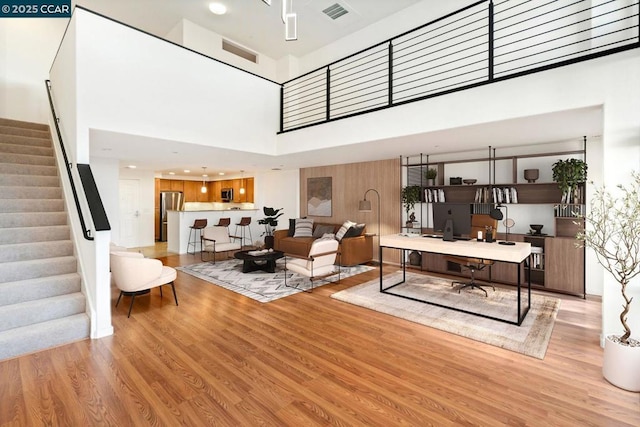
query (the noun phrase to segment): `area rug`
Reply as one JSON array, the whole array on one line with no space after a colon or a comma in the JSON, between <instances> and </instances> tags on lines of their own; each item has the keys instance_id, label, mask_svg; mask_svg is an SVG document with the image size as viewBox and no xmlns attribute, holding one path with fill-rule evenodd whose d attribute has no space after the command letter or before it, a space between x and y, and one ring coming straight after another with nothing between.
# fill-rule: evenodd
<instances>
[{"instance_id":1,"label":"area rug","mask_svg":"<svg viewBox=\"0 0 640 427\"><path fill-rule=\"evenodd\" d=\"M521 326L514 325L432 305L380 292L379 278L333 294L332 298L452 333L543 360L549 342L560 303L559 299L532 294L531 308ZM517 296L516 289L504 289L496 288L495 293L488 285L488 298L479 290L464 289L459 294L449 280L436 277L408 272L406 276L406 282L393 288L393 292L442 304L464 308L501 318L512 320L516 318L516 306ZM401 281L402 273L398 272L384 277L384 287Z\"/></svg>"},{"instance_id":2,"label":"area rug","mask_svg":"<svg viewBox=\"0 0 640 427\"><path fill-rule=\"evenodd\" d=\"M182 267L177 267L178 270L199 278L208 282L264 303L272 301L307 290L311 286L308 278L287 270L287 285L298 287L286 287L284 283L285 273L283 260L277 260L275 273L269 273L262 271L256 271L248 273L242 273L242 260L232 260L218 261L214 264L209 262L200 263ZM373 269L374 267L359 265L352 267L340 267L340 279L350 277ZM338 273L336 265L336 275L325 278L329 281L338 281ZM314 288L329 283L324 280L314 282Z\"/></svg>"}]
</instances>

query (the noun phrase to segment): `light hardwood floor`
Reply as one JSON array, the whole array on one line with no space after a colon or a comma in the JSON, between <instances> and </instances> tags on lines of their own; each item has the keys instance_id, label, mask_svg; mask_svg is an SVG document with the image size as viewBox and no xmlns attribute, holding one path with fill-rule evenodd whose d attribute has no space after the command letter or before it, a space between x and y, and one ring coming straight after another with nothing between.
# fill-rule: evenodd
<instances>
[{"instance_id":1,"label":"light hardwood floor","mask_svg":"<svg viewBox=\"0 0 640 427\"><path fill-rule=\"evenodd\" d=\"M127 318L128 299L112 312L115 335L97 340L87 340L30 355L0 362L0 426L58 425L63 426L115 425L328 426L522 425L539 426L640 426L640 394L623 391L607 383L601 376L602 351L599 345L600 301L564 297L545 359L539 360L331 299L332 293L377 277L373 271L304 293L262 304L179 272L176 285L180 305L175 307L170 291L161 299L157 290L136 301L131 317ZM185 265L200 261L192 255L162 257L167 265ZM112 304L118 295L113 289Z\"/></svg>"}]
</instances>

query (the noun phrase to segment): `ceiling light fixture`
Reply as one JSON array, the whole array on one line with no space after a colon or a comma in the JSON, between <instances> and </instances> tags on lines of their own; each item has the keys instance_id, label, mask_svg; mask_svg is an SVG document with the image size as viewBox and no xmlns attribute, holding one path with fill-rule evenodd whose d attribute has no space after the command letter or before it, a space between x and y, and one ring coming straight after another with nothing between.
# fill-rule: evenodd
<instances>
[{"instance_id":1,"label":"ceiling light fixture","mask_svg":"<svg viewBox=\"0 0 640 427\"><path fill-rule=\"evenodd\" d=\"M297 14L292 11L292 4L293 0L281 0L281 16L282 20L285 25L285 40L290 41L297 40ZM263 0L267 4L271 5L271 1Z\"/></svg>"},{"instance_id":2,"label":"ceiling light fixture","mask_svg":"<svg viewBox=\"0 0 640 427\"><path fill-rule=\"evenodd\" d=\"M206 173L206 167L203 167L203 173L202 178L203 176L201 191L201 193L207 193L207 188L205 183L205 179L208 175Z\"/></svg>"},{"instance_id":3,"label":"ceiling light fixture","mask_svg":"<svg viewBox=\"0 0 640 427\"><path fill-rule=\"evenodd\" d=\"M220 3L215 3L215 2L209 4L209 10L213 13L217 15L223 15L227 12L227 8L224 4Z\"/></svg>"},{"instance_id":4,"label":"ceiling light fixture","mask_svg":"<svg viewBox=\"0 0 640 427\"><path fill-rule=\"evenodd\" d=\"M243 172L245 171L241 170L241 186L239 190L240 195L241 194L245 194L245 189Z\"/></svg>"}]
</instances>

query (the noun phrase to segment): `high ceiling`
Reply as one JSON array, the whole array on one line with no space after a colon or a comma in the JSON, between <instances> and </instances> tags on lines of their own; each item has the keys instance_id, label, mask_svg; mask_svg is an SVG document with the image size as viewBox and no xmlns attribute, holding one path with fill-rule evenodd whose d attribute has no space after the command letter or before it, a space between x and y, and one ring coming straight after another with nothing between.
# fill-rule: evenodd
<instances>
[{"instance_id":1,"label":"high ceiling","mask_svg":"<svg viewBox=\"0 0 640 427\"><path fill-rule=\"evenodd\" d=\"M462 151L491 145L495 147L567 140L585 135L592 136L601 134L602 114L601 108L590 108L499 122L387 140L370 141L364 151L361 144L277 157L237 152L170 141L163 141L164 152L152 149L158 141L138 136L98 131L92 133L91 156L119 159L122 167L134 163L138 168L164 174L188 169L197 174L202 172L202 166L207 166L209 174L222 171L228 174L239 174L240 169L248 172L278 168L290 169L334 164L338 158L343 163L388 159L422 152L437 153ZM387 16L425 0L291 0L293 10L298 16L298 41L284 41L284 26L281 20L281 0L271 0L271 7L261 0L76 0L77 4L158 36L163 37L184 18L276 60L285 55L303 56L380 20ZM349 12L336 20L330 19L321 11L337 2ZM213 1L224 3L229 10L224 16L213 15L208 9L208 4ZM224 159L224 165L200 164L202 159ZM437 141L427 147L424 141Z\"/></svg>"},{"instance_id":2,"label":"high ceiling","mask_svg":"<svg viewBox=\"0 0 640 427\"><path fill-rule=\"evenodd\" d=\"M281 19L281 0L271 0L271 7L262 0L76 0L76 4L123 22L163 38L184 18L257 52L277 60L288 54L299 57L303 56L422 0L285 0L291 3L292 11L297 14L298 30L298 41L285 41L284 34L285 28ZM334 21L321 11L337 3L348 12ZM228 8L224 15L216 15L210 12L208 6L211 2L222 3Z\"/></svg>"}]
</instances>

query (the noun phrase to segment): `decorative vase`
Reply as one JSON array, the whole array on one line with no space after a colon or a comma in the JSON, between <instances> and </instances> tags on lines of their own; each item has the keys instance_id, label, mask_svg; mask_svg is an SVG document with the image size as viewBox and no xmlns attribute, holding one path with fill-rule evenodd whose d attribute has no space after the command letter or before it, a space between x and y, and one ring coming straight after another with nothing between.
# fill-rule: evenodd
<instances>
[{"instance_id":1,"label":"decorative vase","mask_svg":"<svg viewBox=\"0 0 640 427\"><path fill-rule=\"evenodd\" d=\"M435 179L427 179L427 186L434 186L435 184Z\"/></svg>"},{"instance_id":2,"label":"decorative vase","mask_svg":"<svg viewBox=\"0 0 640 427\"><path fill-rule=\"evenodd\" d=\"M410 265L416 266L420 266L421 264L421 256L420 252L416 251L412 251L409 255L409 259Z\"/></svg>"},{"instance_id":3,"label":"decorative vase","mask_svg":"<svg viewBox=\"0 0 640 427\"><path fill-rule=\"evenodd\" d=\"M265 237L265 249L272 249L274 246L274 236L272 235L268 235L266 236Z\"/></svg>"},{"instance_id":4,"label":"decorative vase","mask_svg":"<svg viewBox=\"0 0 640 427\"><path fill-rule=\"evenodd\" d=\"M633 346L629 345L624 345L618 342L616 336L607 336L605 342L603 362L603 375L606 380L617 387L634 392L640 392L640 345Z\"/></svg>"},{"instance_id":5,"label":"decorative vase","mask_svg":"<svg viewBox=\"0 0 640 427\"><path fill-rule=\"evenodd\" d=\"M527 181L529 183L534 183L539 177L539 169L528 169L524 170L524 177Z\"/></svg>"}]
</instances>

